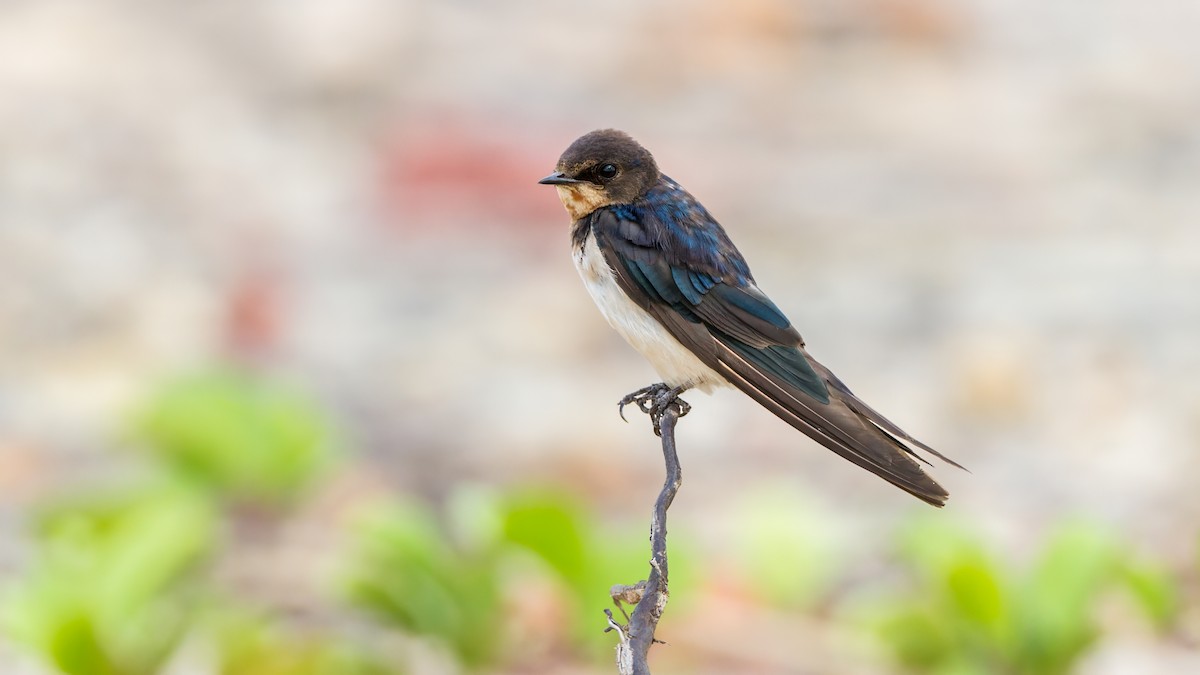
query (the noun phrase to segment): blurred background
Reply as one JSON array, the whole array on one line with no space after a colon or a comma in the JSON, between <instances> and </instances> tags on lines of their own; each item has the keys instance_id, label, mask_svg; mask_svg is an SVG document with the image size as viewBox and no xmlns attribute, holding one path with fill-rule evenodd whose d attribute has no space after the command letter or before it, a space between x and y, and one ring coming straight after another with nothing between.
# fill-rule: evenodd
<instances>
[{"instance_id":1,"label":"blurred background","mask_svg":"<svg viewBox=\"0 0 1200 675\"><path fill-rule=\"evenodd\" d=\"M0 16L0 671L19 674L610 673L614 635L602 633L608 586L645 578L649 511L661 483L661 453L643 418L621 423L614 402L656 375L600 318L570 264L567 219L553 190L536 184L574 137L603 126L628 130L723 223L815 355L889 418L971 469L935 468L953 498L937 512L820 448L737 393L695 394L678 434L686 481L671 512L672 596L654 652L655 673L1176 673L1200 670L1200 348L1200 120L1200 5L1189 3L905 0L549 3L383 0L233 2L6 0Z\"/></svg>"}]
</instances>

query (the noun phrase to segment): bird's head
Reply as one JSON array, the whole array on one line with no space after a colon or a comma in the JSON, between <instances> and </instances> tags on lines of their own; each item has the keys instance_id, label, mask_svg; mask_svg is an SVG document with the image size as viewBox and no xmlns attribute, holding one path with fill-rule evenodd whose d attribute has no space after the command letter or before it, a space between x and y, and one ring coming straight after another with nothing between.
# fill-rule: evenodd
<instances>
[{"instance_id":1,"label":"bird's head","mask_svg":"<svg viewBox=\"0 0 1200 675\"><path fill-rule=\"evenodd\" d=\"M556 166L556 171L538 182L556 186L561 200L573 220L579 220L599 208L616 204L629 203L646 193L658 180L659 172L653 156L625 132L609 129L593 131L577 139L563 152Z\"/></svg>"}]
</instances>

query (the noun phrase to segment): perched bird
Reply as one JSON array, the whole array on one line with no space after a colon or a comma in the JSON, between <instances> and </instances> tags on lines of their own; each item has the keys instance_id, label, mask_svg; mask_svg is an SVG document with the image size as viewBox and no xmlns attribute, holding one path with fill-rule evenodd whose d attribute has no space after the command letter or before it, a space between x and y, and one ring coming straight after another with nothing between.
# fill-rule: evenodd
<instances>
[{"instance_id":1,"label":"perched bird","mask_svg":"<svg viewBox=\"0 0 1200 675\"><path fill-rule=\"evenodd\" d=\"M921 469L914 445L959 468L963 467L917 440L855 396L843 382L806 352L804 340L779 308L757 287L746 261L720 225L690 193L660 171L652 154L621 130L597 130L580 137L563 152L553 173L538 182L554 186L572 220L571 237L575 264L591 296L611 325L653 365L663 382L629 394L620 405L635 402L655 420L667 404L678 402L678 394L692 387L708 393L713 387L732 385L825 447L932 505L943 506L949 493Z\"/></svg>"}]
</instances>

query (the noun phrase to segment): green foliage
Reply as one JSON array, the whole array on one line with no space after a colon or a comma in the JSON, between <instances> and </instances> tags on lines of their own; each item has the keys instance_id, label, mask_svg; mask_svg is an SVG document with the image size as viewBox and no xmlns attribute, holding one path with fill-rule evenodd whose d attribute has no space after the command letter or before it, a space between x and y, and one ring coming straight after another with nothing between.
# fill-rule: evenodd
<instances>
[{"instance_id":1,"label":"green foliage","mask_svg":"<svg viewBox=\"0 0 1200 675\"><path fill-rule=\"evenodd\" d=\"M224 593L204 563L221 555L225 520L247 510L229 509L231 501L282 506L294 504L331 468L331 427L314 406L293 392L243 374L219 373L180 380L164 388L135 417L135 434L150 461L147 481L118 493L91 491L50 506L37 518L30 570L0 590L0 625L15 643L26 645L67 675L148 675L161 672L182 643L198 644L220 675L384 675L395 670L381 658L338 633L338 623L304 631ZM578 652L610 657L613 639L600 631L609 585L643 579L648 571L646 528L626 521L614 532L576 497L556 490L520 488L503 493L463 486L452 491L441 515L422 505L396 504L372 507L351 528L343 580L350 606L367 611L385 627L441 642L467 669L487 670L511 657L502 650L516 623L543 621L535 630L554 633L546 644L561 653L564 640ZM1028 565L1015 565L939 515L911 522L898 539L907 590L885 600L871 596L871 626L903 666L921 673L1020 673L1051 675L1066 673L1103 636L1097 608L1114 596L1145 615L1151 627L1171 631L1181 607L1179 584L1169 573L1092 527L1071 524L1057 531ZM764 602L800 611L839 606L836 594L845 559L833 515L816 513L788 489L758 489L737 508L727 547L743 580ZM671 539L672 612L685 611L699 559L677 533ZM271 523L287 523L282 509Z\"/></svg>"},{"instance_id":2,"label":"green foliage","mask_svg":"<svg viewBox=\"0 0 1200 675\"><path fill-rule=\"evenodd\" d=\"M452 501L450 526L440 526L428 511L410 506L387 505L366 514L354 530L356 543L345 586L351 602L391 625L441 640L467 665L480 666L498 659L498 638L505 634L506 616L501 590L510 591L519 578L515 571L531 560L563 589L565 598L575 607L572 630L582 645L610 650L611 642L596 628L602 625L602 609L611 606L605 591L617 580L637 580L646 576L645 541L629 546L604 538L601 529L577 501L559 492L530 489L499 497L468 489Z\"/></svg>"},{"instance_id":3,"label":"green foliage","mask_svg":"<svg viewBox=\"0 0 1200 675\"><path fill-rule=\"evenodd\" d=\"M467 665L477 666L488 662L495 652L501 611L499 580L496 575L494 553L490 551L465 552L456 548L440 531L429 513L419 508L391 505L377 508L363 517L353 530L356 542L346 592L353 603L392 625L420 634L441 638Z\"/></svg>"},{"instance_id":4,"label":"green foliage","mask_svg":"<svg viewBox=\"0 0 1200 675\"><path fill-rule=\"evenodd\" d=\"M535 554L552 569L574 590L587 581L589 571L587 561L588 535L594 525L579 504L564 495L551 492L525 492L510 496L501 503L501 533L504 541L522 547Z\"/></svg>"},{"instance_id":5,"label":"green foliage","mask_svg":"<svg viewBox=\"0 0 1200 675\"><path fill-rule=\"evenodd\" d=\"M204 621L215 594L204 563L219 553L222 516L220 497L280 503L292 499L328 465L329 427L312 406L294 394L243 375L225 373L184 379L164 388L136 418L136 434L164 471L144 484L117 492L94 490L47 507L35 526L35 558L24 577L4 587L0 615L5 632L69 675L146 675L159 672L186 637L205 634L220 659L222 674L313 675L344 673L368 675L388 672L359 651L332 637L301 637L228 608L219 622Z\"/></svg>"},{"instance_id":6,"label":"green foliage","mask_svg":"<svg viewBox=\"0 0 1200 675\"><path fill-rule=\"evenodd\" d=\"M1156 629L1165 633L1172 627L1179 613L1182 604L1176 580L1165 570L1158 565L1139 559L1129 559L1124 561L1120 573L1124 582L1134 599L1153 622Z\"/></svg>"},{"instance_id":7,"label":"green foliage","mask_svg":"<svg viewBox=\"0 0 1200 675\"><path fill-rule=\"evenodd\" d=\"M876 628L902 664L916 671L935 673L979 673L1012 672L1053 675L1069 672L1078 659L1101 635L1096 615L1097 606L1112 588L1126 588L1153 624L1165 628L1174 617L1177 591L1167 575L1144 563L1136 563L1110 537L1089 526L1067 525L1050 538L1041 554L1024 572L988 551L978 539L940 521L923 520L915 522L901 539L902 556L917 582L912 591L878 608Z\"/></svg>"},{"instance_id":8,"label":"green foliage","mask_svg":"<svg viewBox=\"0 0 1200 675\"><path fill-rule=\"evenodd\" d=\"M198 565L215 550L216 513L209 502L197 493L171 484L136 490L120 497L92 499L54 509L41 522L37 560L28 577L9 590L3 604L3 621L11 636L37 649L65 673L87 675L154 673L181 639L196 601Z\"/></svg>"},{"instance_id":9,"label":"green foliage","mask_svg":"<svg viewBox=\"0 0 1200 675\"><path fill-rule=\"evenodd\" d=\"M232 498L271 502L285 502L295 499L328 465L332 435L328 421L310 401L283 387L232 371L205 374L176 381L165 387L134 417L135 436L168 467L218 493Z\"/></svg>"},{"instance_id":10,"label":"green foliage","mask_svg":"<svg viewBox=\"0 0 1200 675\"><path fill-rule=\"evenodd\" d=\"M208 627L219 652L218 674L223 675L388 675L395 671L365 650L325 633L300 633L282 628L266 618L236 611L226 611L211 619Z\"/></svg>"},{"instance_id":11,"label":"green foliage","mask_svg":"<svg viewBox=\"0 0 1200 675\"><path fill-rule=\"evenodd\" d=\"M648 575L649 543L644 530L609 533L578 500L559 491L531 489L511 493L499 504L502 544L510 550L514 548L528 552L554 571L569 595L575 610L574 631L580 645L587 644L607 652L613 643L595 630L604 609L613 607L606 591L615 583L632 583ZM672 588L684 596L691 580L684 562L687 556L686 542L676 537L671 541L675 564L670 568Z\"/></svg>"}]
</instances>

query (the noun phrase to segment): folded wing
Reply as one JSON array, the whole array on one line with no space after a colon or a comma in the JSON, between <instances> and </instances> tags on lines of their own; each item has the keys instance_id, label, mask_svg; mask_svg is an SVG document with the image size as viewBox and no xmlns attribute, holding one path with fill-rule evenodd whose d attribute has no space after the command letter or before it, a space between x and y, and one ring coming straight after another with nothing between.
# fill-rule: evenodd
<instances>
[{"instance_id":1,"label":"folded wing","mask_svg":"<svg viewBox=\"0 0 1200 675\"><path fill-rule=\"evenodd\" d=\"M839 455L933 505L942 507L949 494L922 470L911 444L952 464L959 465L921 443L857 398L836 376L806 353L802 338L778 308L755 285L744 261L715 220L693 217L667 228L650 206L638 212L602 209L592 215L590 225L600 248L623 290L709 367L785 421ZM701 207L690 212L708 216Z\"/></svg>"}]
</instances>

